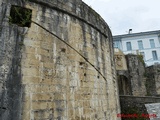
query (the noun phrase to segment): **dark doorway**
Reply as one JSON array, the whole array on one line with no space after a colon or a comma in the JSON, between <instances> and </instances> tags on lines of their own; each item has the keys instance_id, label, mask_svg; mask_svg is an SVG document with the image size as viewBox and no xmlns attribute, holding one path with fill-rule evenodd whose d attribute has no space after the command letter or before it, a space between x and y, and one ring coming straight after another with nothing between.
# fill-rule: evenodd
<instances>
[{"instance_id":1,"label":"dark doorway","mask_svg":"<svg viewBox=\"0 0 160 120\"><path fill-rule=\"evenodd\" d=\"M118 78L118 83L119 91L119 95L131 95L130 88L129 80L127 79L128 78L123 75L119 75Z\"/></svg>"}]
</instances>

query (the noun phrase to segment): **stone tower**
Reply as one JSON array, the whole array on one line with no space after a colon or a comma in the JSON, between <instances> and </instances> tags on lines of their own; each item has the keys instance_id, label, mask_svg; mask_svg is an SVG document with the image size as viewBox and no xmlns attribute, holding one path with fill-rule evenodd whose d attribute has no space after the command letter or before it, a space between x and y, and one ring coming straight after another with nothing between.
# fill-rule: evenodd
<instances>
[{"instance_id":1,"label":"stone tower","mask_svg":"<svg viewBox=\"0 0 160 120\"><path fill-rule=\"evenodd\" d=\"M118 120L117 115L120 111L114 62L113 55L112 37L110 29L103 19L92 9L80 0L4 0L0 0L0 119L3 120ZM34 22L28 21L23 23L23 20L30 19ZM19 16L20 14L20 18L16 18Z\"/></svg>"}]
</instances>

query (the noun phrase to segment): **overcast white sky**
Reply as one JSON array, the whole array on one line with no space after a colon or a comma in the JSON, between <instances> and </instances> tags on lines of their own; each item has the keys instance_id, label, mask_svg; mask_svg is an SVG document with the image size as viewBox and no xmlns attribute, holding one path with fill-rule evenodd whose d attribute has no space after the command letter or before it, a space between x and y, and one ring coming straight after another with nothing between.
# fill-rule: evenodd
<instances>
[{"instance_id":1,"label":"overcast white sky","mask_svg":"<svg viewBox=\"0 0 160 120\"><path fill-rule=\"evenodd\" d=\"M111 29L113 35L126 34L127 34L128 30L131 29L133 33L140 32L150 31L155 30L160 30L160 0L82 0L86 3L99 13L102 17L107 23Z\"/></svg>"}]
</instances>

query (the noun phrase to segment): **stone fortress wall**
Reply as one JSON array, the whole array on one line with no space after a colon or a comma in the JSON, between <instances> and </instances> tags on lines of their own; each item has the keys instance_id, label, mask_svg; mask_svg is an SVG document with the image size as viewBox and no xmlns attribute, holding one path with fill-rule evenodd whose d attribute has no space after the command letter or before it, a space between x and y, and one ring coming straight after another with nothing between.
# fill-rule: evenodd
<instances>
[{"instance_id":1,"label":"stone fortress wall","mask_svg":"<svg viewBox=\"0 0 160 120\"><path fill-rule=\"evenodd\" d=\"M117 115L120 111L116 77L114 61L113 56L112 35L108 26L100 16L92 9L80 0L16 0L12 1L4 0L0 0L0 78L0 119L9 120L37 120L41 119L50 120L110 120L118 120ZM37 25L32 23L30 27L22 27L9 23L8 16L9 16L12 5L21 6L32 10L32 20L36 22L51 32L55 34L77 50L83 57L81 56L74 50L53 35L52 35ZM102 75L97 71L98 69L102 74Z\"/></svg>"}]
</instances>

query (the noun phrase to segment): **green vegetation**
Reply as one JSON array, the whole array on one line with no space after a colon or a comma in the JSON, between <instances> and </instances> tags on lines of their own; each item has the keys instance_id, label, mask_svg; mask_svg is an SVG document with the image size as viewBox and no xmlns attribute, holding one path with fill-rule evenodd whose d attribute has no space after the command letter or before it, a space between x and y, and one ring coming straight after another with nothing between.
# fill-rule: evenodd
<instances>
[{"instance_id":1,"label":"green vegetation","mask_svg":"<svg viewBox=\"0 0 160 120\"><path fill-rule=\"evenodd\" d=\"M13 5L11 8L10 13L9 19L9 23L16 24L19 26L24 27L30 27L31 23L32 10L18 6Z\"/></svg>"},{"instance_id":2,"label":"green vegetation","mask_svg":"<svg viewBox=\"0 0 160 120\"><path fill-rule=\"evenodd\" d=\"M145 65L145 63L143 59L143 55L137 55L138 60L143 64L144 67Z\"/></svg>"}]
</instances>

